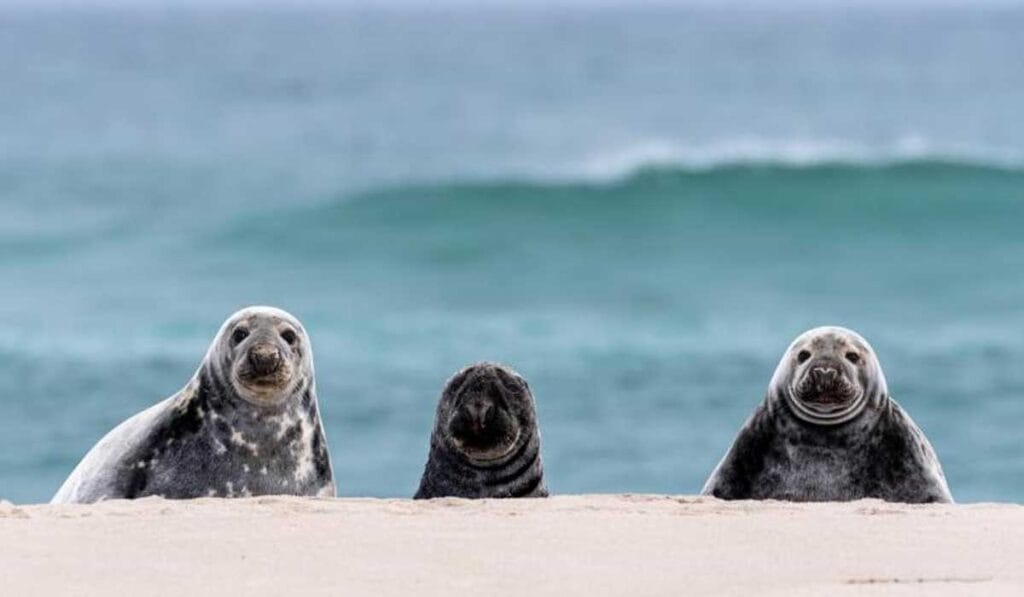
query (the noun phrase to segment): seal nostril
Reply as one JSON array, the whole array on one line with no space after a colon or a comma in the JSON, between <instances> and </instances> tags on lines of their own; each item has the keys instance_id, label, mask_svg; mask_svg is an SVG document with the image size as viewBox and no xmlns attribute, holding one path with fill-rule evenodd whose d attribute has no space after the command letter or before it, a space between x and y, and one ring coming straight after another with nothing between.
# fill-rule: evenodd
<instances>
[{"instance_id":1,"label":"seal nostril","mask_svg":"<svg viewBox=\"0 0 1024 597\"><path fill-rule=\"evenodd\" d=\"M485 429L488 425L493 407L492 404L486 401L473 401L466 404L463 408L464 417L475 432L479 432Z\"/></svg>"},{"instance_id":2,"label":"seal nostril","mask_svg":"<svg viewBox=\"0 0 1024 597\"><path fill-rule=\"evenodd\" d=\"M819 366L811 369L809 377L812 383L820 389L832 386L837 383L841 376L837 370L831 367L823 366Z\"/></svg>"},{"instance_id":3,"label":"seal nostril","mask_svg":"<svg viewBox=\"0 0 1024 597\"><path fill-rule=\"evenodd\" d=\"M248 358L255 372L259 374L266 374L271 373L277 370L281 361L281 357L280 353L276 347L260 346L253 348L249 353Z\"/></svg>"}]
</instances>

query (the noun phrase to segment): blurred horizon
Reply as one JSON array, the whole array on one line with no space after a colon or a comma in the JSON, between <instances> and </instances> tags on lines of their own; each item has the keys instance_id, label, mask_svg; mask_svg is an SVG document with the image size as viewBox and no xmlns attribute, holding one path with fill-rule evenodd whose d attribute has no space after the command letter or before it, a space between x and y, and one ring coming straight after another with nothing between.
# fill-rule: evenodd
<instances>
[{"instance_id":1,"label":"blurred horizon","mask_svg":"<svg viewBox=\"0 0 1024 597\"><path fill-rule=\"evenodd\" d=\"M9 415L0 423L0 499L45 502L87 449L117 422L181 389L225 317L247 304L275 304L300 316L313 338L321 402L341 495L411 496L423 464L436 399L447 376L470 361L499 360L519 369L537 393L549 487L555 492L696 492L763 393L779 356L799 331L833 323L861 331L877 348L894 395L922 427L941 457L955 497L962 501L1024 500L1024 464L1018 429L1024 409L1024 237L1024 122L1017 116L1024 101L1024 9L999 3L932 11L912 2L904 6L818 10L695 6L478 10L340 10L315 6L209 11L181 5L169 11L0 12L0 274L9 286L0 297L0 403Z\"/></svg>"}]
</instances>

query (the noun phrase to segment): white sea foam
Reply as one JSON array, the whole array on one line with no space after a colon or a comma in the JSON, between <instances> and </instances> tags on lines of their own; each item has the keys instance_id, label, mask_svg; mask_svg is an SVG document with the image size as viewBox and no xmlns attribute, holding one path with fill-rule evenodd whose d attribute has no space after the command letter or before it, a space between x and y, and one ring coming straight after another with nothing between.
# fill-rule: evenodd
<instances>
[{"instance_id":1,"label":"white sea foam","mask_svg":"<svg viewBox=\"0 0 1024 597\"><path fill-rule=\"evenodd\" d=\"M691 142L657 138L641 140L614 150L596 152L572 163L558 178L606 182L622 179L646 168L675 168L698 171L743 164L770 164L803 167L832 163L856 165L879 165L929 160L937 160L998 167L1018 167L1024 164L1024 154L1018 151L995 147L972 147L934 142L920 135L908 134L887 143L871 144L834 138L804 138L776 139L761 137L733 137L707 142Z\"/></svg>"}]
</instances>

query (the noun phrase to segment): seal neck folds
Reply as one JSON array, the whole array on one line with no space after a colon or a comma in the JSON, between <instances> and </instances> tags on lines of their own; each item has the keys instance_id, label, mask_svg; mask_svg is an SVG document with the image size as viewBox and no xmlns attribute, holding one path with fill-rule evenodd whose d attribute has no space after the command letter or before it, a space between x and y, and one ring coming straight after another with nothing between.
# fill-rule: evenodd
<instances>
[{"instance_id":1,"label":"seal neck folds","mask_svg":"<svg viewBox=\"0 0 1024 597\"><path fill-rule=\"evenodd\" d=\"M817 404L805 402L795 397L794 392L792 390L782 392L794 415L804 421L815 425L828 426L840 425L856 418L863 412L868 402L865 393L859 392L857 398L845 405L831 405Z\"/></svg>"}]
</instances>

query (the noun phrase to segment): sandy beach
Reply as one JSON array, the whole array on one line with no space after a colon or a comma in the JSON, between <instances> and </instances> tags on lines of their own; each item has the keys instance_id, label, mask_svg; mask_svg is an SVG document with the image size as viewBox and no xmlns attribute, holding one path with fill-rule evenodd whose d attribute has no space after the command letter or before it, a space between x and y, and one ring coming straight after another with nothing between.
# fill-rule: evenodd
<instances>
[{"instance_id":1,"label":"sandy beach","mask_svg":"<svg viewBox=\"0 0 1024 597\"><path fill-rule=\"evenodd\" d=\"M1005 504L905 506L871 500L844 504L730 503L705 498L627 495L623 496L565 496L542 500L444 500L312 499L276 497L229 500L168 501L153 498L85 506L0 505L0 573L6 594L283 595L446 595L479 592L495 595L629 594L634 595L720 594L725 595L1024 595L1024 506Z\"/></svg>"}]
</instances>

